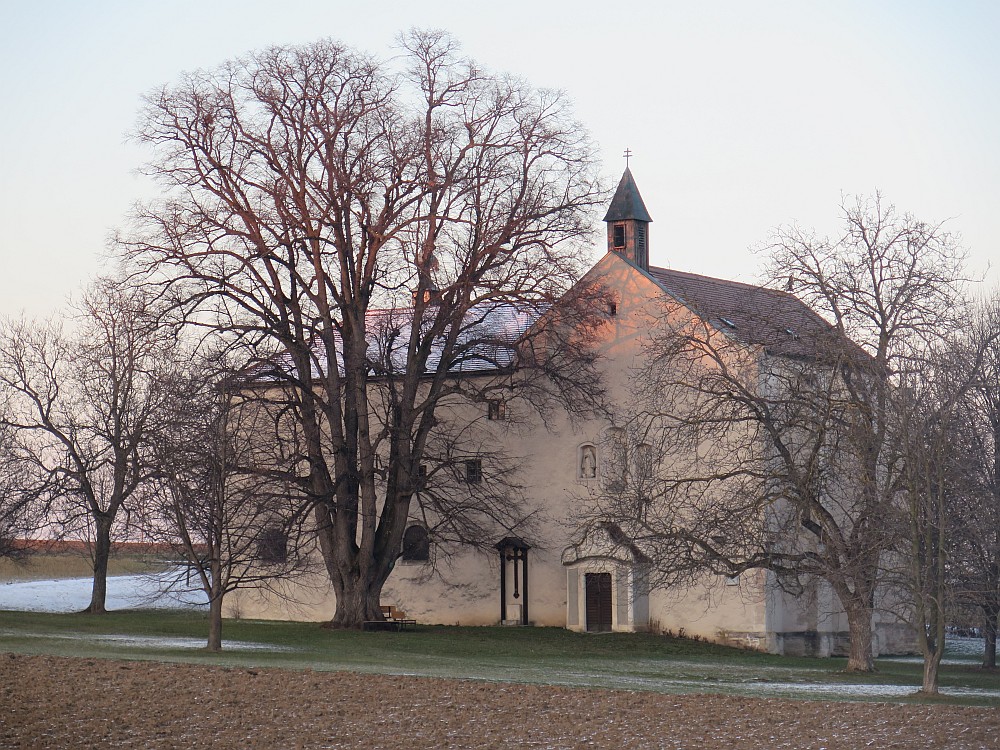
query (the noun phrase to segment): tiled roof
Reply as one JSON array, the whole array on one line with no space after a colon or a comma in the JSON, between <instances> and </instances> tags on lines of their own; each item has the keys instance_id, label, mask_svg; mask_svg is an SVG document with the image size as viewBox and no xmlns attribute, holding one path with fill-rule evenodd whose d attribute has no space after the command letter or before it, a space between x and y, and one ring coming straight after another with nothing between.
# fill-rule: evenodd
<instances>
[{"instance_id":1,"label":"tiled roof","mask_svg":"<svg viewBox=\"0 0 1000 750\"><path fill-rule=\"evenodd\" d=\"M769 353L790 356L815 356L822 353L831 343L831 337L841 338L835 328L794 295L784 291L663 268L650 267L647 273L672 297L682 303L715 328L738 340L749 344L762 345Z\"/></svg>"}]
</instances>

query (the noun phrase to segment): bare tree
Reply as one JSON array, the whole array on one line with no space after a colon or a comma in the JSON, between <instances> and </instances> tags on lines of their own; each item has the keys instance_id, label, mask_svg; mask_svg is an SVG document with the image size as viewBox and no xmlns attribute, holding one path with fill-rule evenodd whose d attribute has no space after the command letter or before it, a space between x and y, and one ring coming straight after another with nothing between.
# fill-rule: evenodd
<instances>
[{"instance_id":1,"label":"bare tree","mask_svg":"<svg viewBox=\"0 0 1000 750\"><path fill-rule=\"evenodd\" d=\"M921 348L918 367L903 375L895 392L895 422L904 465L903 488L909 523L906 583L913 593L914 625L924 659L923 692L933 694L938 691L938 674L945 643L946 624L958 601L977 605L991 624L995 656L995 633L1000 594L992 567L997 561L997 528L989 522L997 520L997 501L989 480L995 471L995 451L988 448L995 436L992 426L990 399L997 389L997 353L1000 348L1000 318L995 307L988 305L963 317L972 322L955 335ZM989 664L990 647L987 643L984 664Z\"/></svg>"},{"instance_id":2,"label":"bare tree","mask_svg":"<svg viewBox=\"0 0 1000 750\"><path fill-rule=\"evenodd\" d=\"M826 319L800 310L784 292L745 289L731 301L725 318L715 319L693 306L668 301L639 378L637 405L621 419L626 452L644 447L659 468L641 481L600 495L596 522L616 522L657 567L662 585L691 585L707 572L733 576L752 568L770 569L781 585L795 593L811 580L827 581L845 610L850 632L849 670L872 670L872 621L884 557L901 542L901 453L892 429L893 393L917 343L933 340L953 323L949 316L961 274L962 253L944 230L899 213L877 197L844 207L845 233L838 241L823 240L794 228L778 230L770 245L769 275L776 287L790 287Z\"/></svg>"},{"instance_id":3,"label":"bare tree","mask_svg":"<svg viewBox=\"0 0 1000 750\"><path fill-rule=\"evenodd\" d=\"M412 32L402 37L401 72L333 41L269 49L206 73L196 73L148 98L137 138L157 150L148 171L165 185L165 200L141 213L137 235L122 246L134 263L175 290L177 299L201 322L225 331L260 362L262 377L282 418L279 440L295 440L302 452L296 477L312 505L317 539L338 604L332 625L350 627L382 617L378 597L400 551L404 531L416 505L467 542L465 530L514 529L526 519L518 504L433 503L420 472L448 432L446 420L506 387L507 398L537 405L542 394L585 400L597 388L589 355L575 358L579 377L545 380L527 375L570 355L555 326L547 326L542 358L540 326L556 318L567 328L589 329L566 305L557 317L549 311L584 268L577 241L590 232L591 210L602 202L590 143L558 93L535 90L515 78L490 74L458 55L456 42L438 32ZM478 473L474 446L448 460L472 477L492 481L489 472ZM486 482L463 481L466 490Z\"/></svg>"},{"instance_id":4,"label":"bare tree","mask_svg":"<svg viewBox=\"0 0 1000 750\"><path fill-rule=\"evenodd\" d=\"M950 576L959 600L980 610L985 647L983 668L996 669L996 648L998 621L1000 617L1000 299L995 296L982 305L968 329L968 348L983 355L981 367L962 404L959 427L952 438L960 447L967 480L952 507L950 517L955 525Z\"/></svg>"},{"instance_id":5,"label":"bare tree","mask_svg":"<svg viewBox=\"0 0 1000 750\"><path fill-rule=\"evenodd\" d=\"M193 365L177 371L166 386L172 398L155 430L153 457L157 480L143 507L146 536L167 542L187 565L182 575L186 583L192 574L209 601L209 629L207 648L215 652L222 649L223 606L225 595L238 589L272 585L304 569L306 560L302 544L300 502L295 486L281 480L288 471L274 451L260 452L259 407L228 386L231 375L208 358L196 358Z\"/></svg>"},{"instance_id":6,"label":"bare tree","mask_svg":"<svg viewBox=\"0 0 1000 750\"><path fill-rule=\"evenodd\" d=\"M133 496L148 476L148 439L155 416L162 406L162 394L157 383L159 367L172 346L169 336L149 317L150 301L142 291L108 279L99 281L83 296L75 326L70 330L55 322L6 321L0 331L0 387L4 401L0 427L14 435L12 447L15 460L27 470L18 477L7 477L20 493L45 504L51 517L66 534L81 534L91 541L94 577L92 599L85 612L105 612L107 567L114 534L122 532Z\"/></svg>"},{"instance_id":7,"label":"bare tree","mask_svg":"<svg viewBox=\"0 0 1000 750\"><path fill-rule=\"evenodd\" d=\"M945 646L946 627L952 598L949 571L956 527L954 510L967 498L970 484L966 475L969 464L959 432L962 406L968 391L980 372L981 354L962 349L953 342L942 341L925 350L921 366L902 376L894 395L894 441L899 445L902 467L900 489L907 517L906 532L908 547L900 559L905 565L899 585L910 591L911 618L924 662L921 693L932 694L938 693L939 669Z\"/></svg>"}]
</instances>

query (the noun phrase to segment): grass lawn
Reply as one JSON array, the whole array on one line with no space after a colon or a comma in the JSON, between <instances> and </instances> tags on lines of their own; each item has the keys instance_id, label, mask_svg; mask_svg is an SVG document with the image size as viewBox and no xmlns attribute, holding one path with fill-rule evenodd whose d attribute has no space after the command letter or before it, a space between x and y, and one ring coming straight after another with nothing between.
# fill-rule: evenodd
<instances>
[{"instance_id":1,"label":"grass lawn","mask_svg":"<svg viewBox=\"0 0 1000 750\"><path fill-rule=\"evenodd\" d=\"M119 611L105 616L14 612L0 612L0 651L100 658L140 659L207 664L462 678L483 680L680 693L715 693L827 699L912 701L922 673L919 662L879 660L877 674L861 675L843 672L846 660L779 657L688 640L643 634L579 634L556 628L418 627L415 631L371 633L326 630L313 623L230 620L224 624L225 651L215 655L202 650L208 622L204 613L160 611ZM1000 675L983 671L969 663L943 666L941 684L948 693L937 702L1000 706Z\"/></svg>"}]
</instances>

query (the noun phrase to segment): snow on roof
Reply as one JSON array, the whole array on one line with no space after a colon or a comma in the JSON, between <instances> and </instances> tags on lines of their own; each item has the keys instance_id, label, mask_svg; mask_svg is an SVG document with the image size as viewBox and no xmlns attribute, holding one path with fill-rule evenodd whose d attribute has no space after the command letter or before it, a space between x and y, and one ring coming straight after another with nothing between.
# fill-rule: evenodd
<instances>
[{"instance_id":1,"label":"snow on roof","mask_svg":"<svg viewBox=\"0 0 1000 750\"><path fill-rule=\"evenodd\" d=\"M475 305L465 314L448 371L455 373L486 372L510 367L514 362L517 344L531 326L545 310L541 306L528 303L494 302ZM375 366L401 373L405 368L408 339L414 312L413 308L401 308L368 315L368 323L371 334L369 342L369 359ZM426 366L427 373L438 371L444 346L444 336L440 336L433 344ZM437 307L429 306L426 310L424 324L428 329L433 325Z\"/></svg>"},{"instance_id":2,"label":"snow on roof","mask_svg":"<svg viewBox=\"0 0 1000 750\"><path fill-rule=\"evenodd\" d=\"M548 306L523 302L497 301L474 305L465 315L448 366L448 371L455 374L482 373L506 369L514 364L517 344ZM370 375L376 377L405 373L414 307L369 310L366 315L367 355ZM427 375L436 372L440 368L447 330L433 340L425 368ZM257 368L259 379L268 380L281 378L274 370L290 360L287 354L278 356L270 366ZM424 309L423 336L429 335L437 317L437 305L428 305ZM323 363L322 348L318 343L314 346L313 377L320 378ZM341 336L337 333L335 339L339 371L343 375Z\"/></svg>"}]
</instances>

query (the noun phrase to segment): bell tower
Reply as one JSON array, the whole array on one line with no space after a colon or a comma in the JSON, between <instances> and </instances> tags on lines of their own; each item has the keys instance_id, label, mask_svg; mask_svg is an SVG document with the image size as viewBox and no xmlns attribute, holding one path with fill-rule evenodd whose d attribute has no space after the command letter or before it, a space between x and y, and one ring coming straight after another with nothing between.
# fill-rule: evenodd
<instances>
[{"instance_id":1,"label":"bell tower","mask_svg":"<svg viewBox=\"0 0 1000 750\"><path fill-rule=\"evenodd\" d=\"M648 270L649 246L649 225L652 220L645 206L629 168L627 165L604 219L607 226L608 250L615 252L628 259L644 270ZM632 155L627 150L626 155Z\"/></svg>"}]
</instances>

